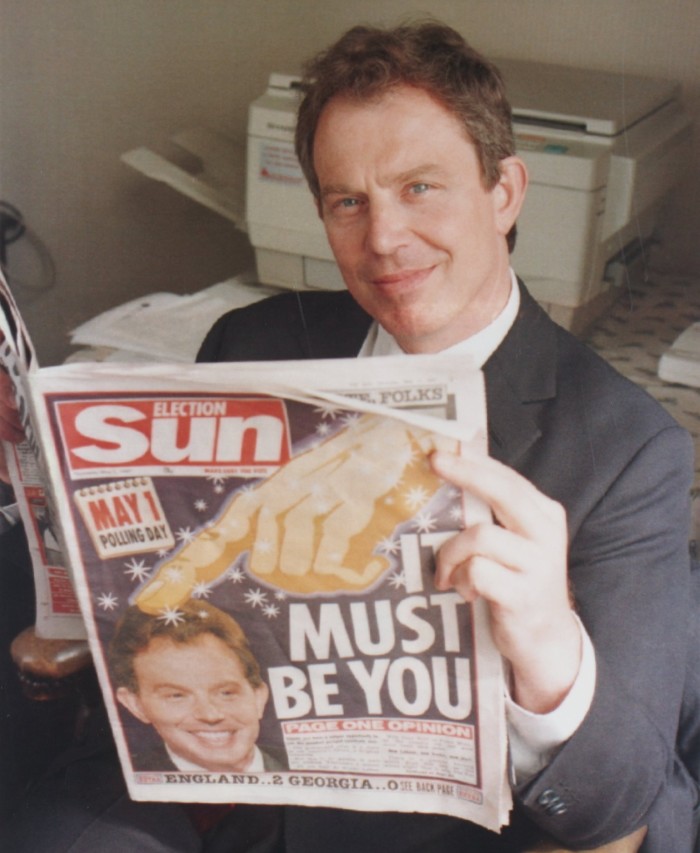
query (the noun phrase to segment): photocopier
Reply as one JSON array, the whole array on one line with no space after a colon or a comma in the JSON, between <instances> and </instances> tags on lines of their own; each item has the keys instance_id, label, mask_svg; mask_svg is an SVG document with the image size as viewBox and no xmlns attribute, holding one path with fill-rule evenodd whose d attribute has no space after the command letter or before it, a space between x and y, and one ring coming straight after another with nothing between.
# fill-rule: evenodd
<instances>
[{"instance_id":1,"label":"photocopier","mask_svg":"<svg viewBox=\"0 0 700 853\"><path fill-rule=\"evenodd\" d=\"M501 58L495 62L504 74L512 107L517 151L528 167L530 182L523 210L518 220L518 238L512 264L534 295L560 323L571 328L583 325L603 311L653 235L665 203L682 176L690 156L692 125L681 104L679 84L666 80ZM141 148L123 155L124 160L149 175L165 181L221 213L246 230L255 251L258 281L280 287L333 289L344 287L292 146L300 79L293 74L271 73L267 90L250 104L245 154L227 147L221 136L198 129L177 135L174 141L201 157L202 175L183 175L171 164L154 162L152 154Z\"/></svg>"}]
</instances>

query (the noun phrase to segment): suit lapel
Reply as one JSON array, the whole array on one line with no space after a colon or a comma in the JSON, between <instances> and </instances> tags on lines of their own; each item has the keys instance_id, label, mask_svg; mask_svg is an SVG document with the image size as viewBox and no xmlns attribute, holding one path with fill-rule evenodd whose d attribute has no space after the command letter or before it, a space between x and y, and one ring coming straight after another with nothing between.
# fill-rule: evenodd
<instances>
[{"instance_id":1,"label":"suit lapel","mask_svg":"<svg viewBox=\"0 0 700 853\"><path fill-rule=\"evenodd\" d=\"M358 355L373 319L355 302L347 291L337 293L326 295L332 298L327 300L322 313L306 309L311 307L310 303L299 302L299 328L298 335L301 351L305 357L320 359L329 358L351 358Z\"/></svg>"},{"instance_id":2,"label":"suit lapel","mask_svg":"<svg viewBox=\"0 0 700 853\"><path fill-rule=\"evenodd\" d=\"M493 457L514 467L525 453L542 434L537 419L543 403L556 395L557 332L555 326L521 283L521 303L517 317L507 336L484 366L489 426L489 449Z\"/></svg>"}]
</instances>

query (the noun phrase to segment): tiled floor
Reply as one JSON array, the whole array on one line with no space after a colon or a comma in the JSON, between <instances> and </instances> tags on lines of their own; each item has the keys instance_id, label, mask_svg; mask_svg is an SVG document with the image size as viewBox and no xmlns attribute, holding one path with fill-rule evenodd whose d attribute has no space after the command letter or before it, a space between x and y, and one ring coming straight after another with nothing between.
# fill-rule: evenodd
<instances>
[{"instance_id":1,"label":"tiled floor","mask_svg":"<svg viewBox=\"0 0 700 853\"><path fill-rule=\"evenodd\" d=\"M622 373L641 385L667 409L679 423L694 436L696 450L693 529L692 538L700 541L700 388L668 383L659 379L657 372L659 358L681 332L694 322L700 321L700 280L688 278L651 276L648 281L621 295L605 316L597 321L583 338Z\"/></svg>"}]
</instances>

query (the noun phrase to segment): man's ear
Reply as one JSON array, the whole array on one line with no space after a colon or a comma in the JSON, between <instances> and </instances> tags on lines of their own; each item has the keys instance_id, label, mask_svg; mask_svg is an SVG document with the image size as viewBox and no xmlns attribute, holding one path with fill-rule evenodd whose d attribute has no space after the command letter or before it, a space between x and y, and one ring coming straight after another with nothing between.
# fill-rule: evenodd
<instances>
[{"instance_id":1,"label":"man's ear","mask_svg":"<svg viewBox=\"0 0 700 853\"><path fill-rule=\"evenodd\" d=\"M150 719L145 715L141 701L138 695L127 688L122 686L117 689L116 694L117 700L132 714L143 723L147 724L151 723Z\"/></svg>"},{"instance_id":2,"label":"man's ear","mask_svg":"<svg viewBox=\"0 0 700 853\"><path fill-rule=\"evenodd\" d=\"M494 210L496 225L499 232L506 236L515 223L520 212L525 196L528 183L528 176L527 169L523 161L518 156L511 156L500 161L501 174L498 183L493 187Z\"/></svg>"}]
</instances>

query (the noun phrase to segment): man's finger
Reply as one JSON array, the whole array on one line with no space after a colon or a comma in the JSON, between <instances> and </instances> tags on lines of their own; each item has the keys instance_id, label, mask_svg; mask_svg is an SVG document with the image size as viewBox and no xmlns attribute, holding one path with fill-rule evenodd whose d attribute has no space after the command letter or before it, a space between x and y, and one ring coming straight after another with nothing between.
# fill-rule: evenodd
<instances>
[{"instance_id":1,"label":"man's finger","mask_svg":"<svg viewBox=\"0 0 700 853\"><path fill-rule=\"evenodd\" d=\"M501 527L491 524L480 524L469 528L454 536L441 546L437 559L436 582L440 588L446 588L452 585L452 575L459 566L476 557L481 557L508 569L514 574L537 570L542 560L541 549L534 543Z\"/></svg>"},{"instance_id":2,"label":"man's finger","mask_svg":"<svg viewBox=\"0 0 700 853\"><path fill-rule=\"evenodd\" d=\"M444 589L452 588L468 602L472 602L479 598L504 609L511 609L518 598L516 579L512 571L500 564L486 557L479 555L475 555L452 569L449 585L439 588Z\"/></svg>"},{"instance_id":3,"label":"man's finger","mask_svg":"<svg viewBox=\"0 0 700 853\"><path fill-rule=\"evenodd\" d=\"M431 456L431 463L436 474L454 485L467 491L484 501L491 509L498 522L513 532L532 537L548 536L565 526L565 514L561 505L549 498L541 492L524 477L509 467L487 456L466 450L460 457L440 451Z\"/></svg>"}]
</instances>

